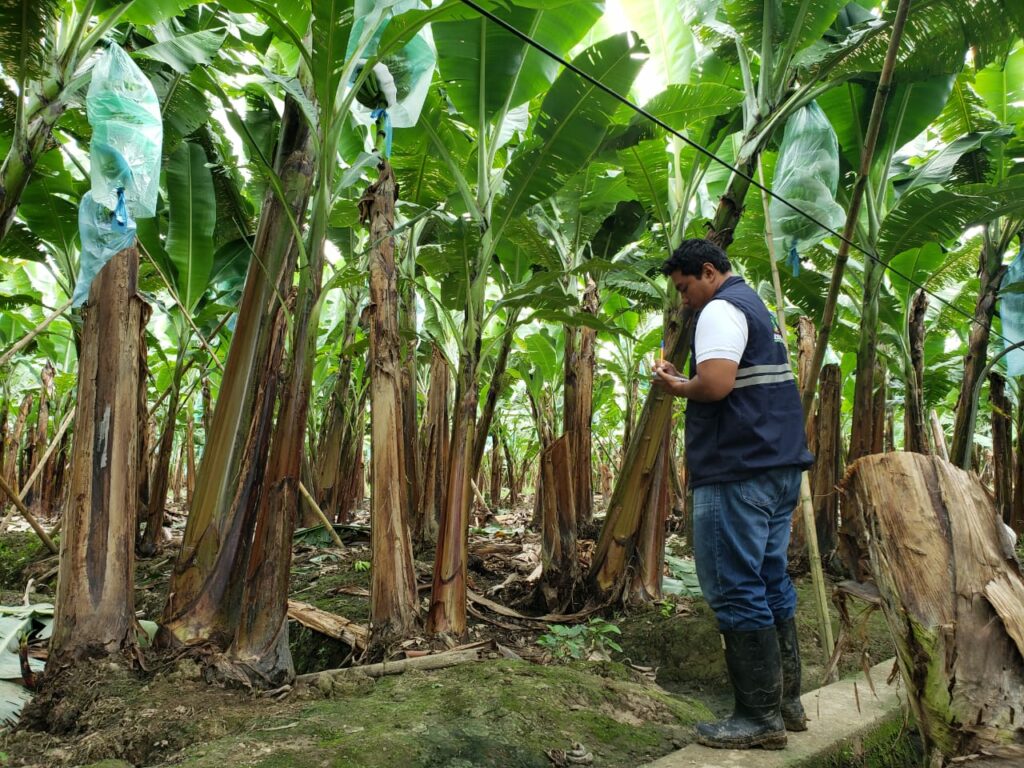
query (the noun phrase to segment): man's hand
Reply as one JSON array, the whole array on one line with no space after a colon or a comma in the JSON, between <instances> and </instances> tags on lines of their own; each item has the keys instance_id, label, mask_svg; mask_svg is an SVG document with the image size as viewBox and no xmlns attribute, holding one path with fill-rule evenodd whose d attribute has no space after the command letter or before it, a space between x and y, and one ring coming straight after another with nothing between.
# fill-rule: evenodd
<instances>
[{"instance_id":1,"label":"man's hand","mask_svg":"<svg viewBox=\"0 0 1024 768\"><path fill-rule=\"evenodd\" d=\"M727 396L734 389L738 363L725 359L709 359L698 364L696 376L691 380L682 376L669 361L657 361L654 365L654 384L676 396L683 397L701 402L716 402Z\"/></svg>"},{"instance_id":2,"label":"man's hand","mask_svg":"<svg viewBox=\"0 0 1024 768\"><path fill-rule=\"evenodd\" d=\"M660 360L654 363L653 368L654 379L653 384L675 396L686 397L686 385L689 381L685 377L681 376L672 363L668 361Z\"/></svg>"}]
</instances>

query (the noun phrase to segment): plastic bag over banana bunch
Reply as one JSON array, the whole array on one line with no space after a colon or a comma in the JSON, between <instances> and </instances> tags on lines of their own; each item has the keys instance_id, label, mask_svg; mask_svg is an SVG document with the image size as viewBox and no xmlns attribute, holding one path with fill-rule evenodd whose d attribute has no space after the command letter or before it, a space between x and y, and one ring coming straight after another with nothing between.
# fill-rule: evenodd
<instances>
[{"instance_id":1,"label":"plastic bag over banana bunch","mask_svg":"<svg viewBox=\"0 0 1024 768\"><path fill-rule=\"evenodd\" d=\"M162 125L159 101L148 78L119 46L111 44L94 66L86 100L87 116L93 132L90 148L91 172L91 190L82 197L79 210L81 249L79 273L73 298L73 306L80 306L87 299L92 281L105 264L118 252L131 246L135 239L135 218L147 218L155 215L158 192L162 143Z\"/></svg>"},{"instance_id":2,"label":"plastic bag over banana bunch","mask_svg":"<svg viewBox=\"0 0 1024 768\"><path fill-rule=\"evenodd\" d=\"M1024 342L1024 244L1020 251L1008 268L1002 282L999 298L999 307L1004 343L1008 346ZM1008 376L1015 377L1024 375L1024 348L1014 348L1005 355Z\"/></svg>"},{"instance_id":3,"label":"plastic bag over banana bunch","mask_svg":"<svg viewBox=\"0 0 1024 768\"><path fill-rule=\"evenodd\" d=\"M840 227L845 219L845 211L835 200L839 176L839 150L836 135L827 117L813 101L788 118L772 182L772 191L823 224L833 229ZM794 275L799 274L800 256L826 237L827 231L815 222L776 199L772 198L769 208L776 254L785 253Z\"/></svg>"},{"instance_id":4,"label":"plastic bag over banana bunch","mask_svg":"<svg viewBox=\"0 0 1024 768\"><path fill-rule=\"evenodd\" d=\"M422 32L416 35L401 49L383 56L371 65L370 60L376 58L381 38L388 24L393 17L410 10L426 8L419 0L355 0L354 21L346 53L346 59L358 54L360 63L354 70L352 84L358 80L366 65L372 68L360 85L352 111L358 123L371 126L380 120L385 134L385 154L391 156L392 128L410 128L416 125L430 86L436 62L436 55L431 40Z\"/></svg>"}]
</instances>

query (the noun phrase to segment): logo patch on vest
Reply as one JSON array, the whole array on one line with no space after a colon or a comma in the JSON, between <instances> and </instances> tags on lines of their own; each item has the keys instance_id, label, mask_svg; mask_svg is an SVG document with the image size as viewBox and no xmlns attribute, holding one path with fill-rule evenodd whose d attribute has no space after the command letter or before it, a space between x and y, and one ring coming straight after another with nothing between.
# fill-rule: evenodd
<instances>
[{"instance_id":1,"label":"logo patch on vest","mask_svg":"<svg viewBox=\"0 0 1024 768\"><path fill-rule=\"evenodd\" d=\"M783 336L778 325L777 318L773 315L770 316L773 332L773 342L785 344L785 341Z\"/></svg>"}]
</instances>

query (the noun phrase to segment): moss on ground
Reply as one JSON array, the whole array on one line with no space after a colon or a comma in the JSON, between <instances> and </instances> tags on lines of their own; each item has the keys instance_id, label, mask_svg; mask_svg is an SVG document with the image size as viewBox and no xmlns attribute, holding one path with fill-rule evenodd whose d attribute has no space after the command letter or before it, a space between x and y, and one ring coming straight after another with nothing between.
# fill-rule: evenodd
<instances>
[{"instance_id":1,"label":"moss on ground","mask_svg":"<svg viewBox=\"0 0 1024 768\"><path fill-rule=\"evenodd\" d=\"M914 728L900 715L889 720L879 728L827 755L802 762L793 768L916 768L922 764L922 756L919 739Z\"/></svg>"},{"instance_id":2,"label":"moss on ground","mask_svg":"<svg viewBox=\"0 0 1024 768\"><path fill-rule=\"evenodd\" d=\"M330 766L373 768L399 765L410 768L447 767L544 768L551 765L545 750L568 749L578 741L593 753L599 766L634 766L668 752L691 740L689 725L709 714L702 705L667 695L653 686L595 675L577 666L538 666L515 661L495 660L456 667L441 673L409 673L372 682L348 683L326 700L314 702L297 714L296 725L279 730L249 733L243 739L227 738L186 753L181 764L190 768L222 768L228 756L236 756L234 765L264 768Z\"/></svg>"}]
</instances>

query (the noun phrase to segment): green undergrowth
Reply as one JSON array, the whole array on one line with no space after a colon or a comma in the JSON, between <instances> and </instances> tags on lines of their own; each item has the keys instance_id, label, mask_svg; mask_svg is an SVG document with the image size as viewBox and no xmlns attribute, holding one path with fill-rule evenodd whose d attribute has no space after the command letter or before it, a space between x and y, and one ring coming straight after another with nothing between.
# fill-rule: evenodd
<instances>
[{"instance_id":1,"label":"green undergrowth","mask_svg":"<svg viewBox=\"0 0 1024 768\"><path fill-rule=\"evenodd\" d=\"M31 531L25 532L7 532L0 536L0 590L23 590L25 585L24 570L31 563L49 554L35 533Z\"/></svg>"}]
</instances>

